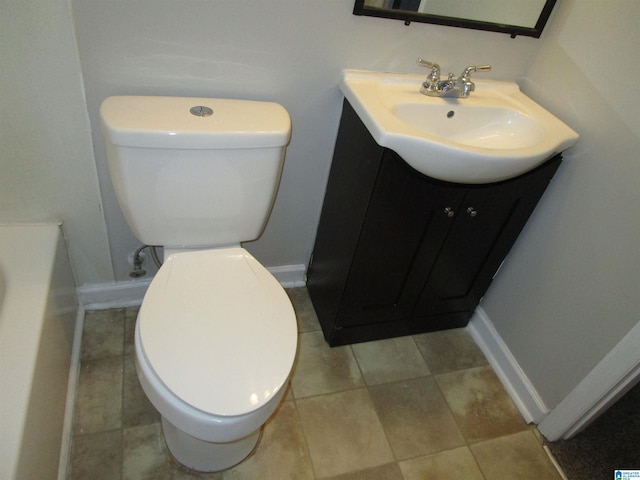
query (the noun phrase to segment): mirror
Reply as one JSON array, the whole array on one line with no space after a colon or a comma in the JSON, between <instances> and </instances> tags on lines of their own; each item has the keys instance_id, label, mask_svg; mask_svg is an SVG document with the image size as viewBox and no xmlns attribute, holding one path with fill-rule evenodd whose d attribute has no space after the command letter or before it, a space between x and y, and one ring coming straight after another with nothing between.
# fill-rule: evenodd
<instances>
[{"instance_id":1,"label":"mirror","mask_svg":"<svg viewBox=\"0 0 640 480\"><path fill-rule=\"evenodd\" d=\"M557 0L356 0L353 14L397 19L405 21L406 26L411 22L421 22L498 32L510 34L512 38L518 35L528 36L539 38Z\"/></svg>"}]
</instances>

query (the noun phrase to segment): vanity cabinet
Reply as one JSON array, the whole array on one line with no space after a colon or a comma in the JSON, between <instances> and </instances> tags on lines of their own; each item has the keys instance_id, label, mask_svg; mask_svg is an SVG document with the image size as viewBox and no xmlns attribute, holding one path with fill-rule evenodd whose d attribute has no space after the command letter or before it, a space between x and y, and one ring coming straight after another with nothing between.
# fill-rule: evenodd
<instances>
[{"instance_id":1,"label":"vanity cabinet","mask_svg":"<svg viewBox=\"0 0 640 480\"><path fill-rule=\"evenodd\" d=\"M561 162L561 156L557 155L538 168L519 177L498 183L475 185L454 184L430 178L412 169L396 153L377 144L346 99L312 258L308 271L307 286L327 341L332 346L465 326Z\"/></svg>"}]
</instances>

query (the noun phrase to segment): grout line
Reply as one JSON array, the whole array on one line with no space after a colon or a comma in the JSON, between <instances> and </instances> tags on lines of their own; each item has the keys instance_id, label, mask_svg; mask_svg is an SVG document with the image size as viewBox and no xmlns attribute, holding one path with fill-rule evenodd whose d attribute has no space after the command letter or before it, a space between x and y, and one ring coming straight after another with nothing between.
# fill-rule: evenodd
<instances>
[{"instance_id":1,"label":"grout line","mask_svg":"<svg viewBox=\"0 0 640 480\"><path fill-rule=\"evenodd\" d=\"M304 427L304 423L300 415L297 403L294 398L293 403L297 420L299 422L302 433L303 438L307 456L309 460L309 463L311 467L311 472L313 476L313 479L317 479L316 467L313 460L309 446L306 429Z\"/></svg>"},{"instance_id":2,"label":"grout line","mask_svg":"<svg viewBox=\"0 0 640 480\"><path fill-rule=\"evenodd\" d=\"M471 455L476 466L478 470L482 476L484 480L486 480L486 477L483 469L482 469L480 464L474 452L470 447L470 445L466 444L465 446L468 450Z\"/></svg>"},{"instance_id":3,"label":"grout line","mask_svg":"<svg viewBox=\"0 0 640 480\"><path fill-rule=\"evenodd\" d=\"M467 438L457 417L445 393L443 388L437 378L436 374L433 374L432 377L441 396L453 420L454 424L458 430L464 442L464 444L459 447L454 448L465 448L469 451L478 470L484 479L486 480L485 474L481 467L475 454L471 448L472 442ZM451 372L437 374L440 375L444 375ZM461 371L463 370L455 370L455 372Z\"/></svg>"},{"instance_id":4,"label":"grout line","mask_svg":"<svg viewBox=\"0 0 640 480\"><path fill-rule=\"evenodd\" d=\"M125 373L125 357L127 338L126 332L127 330L127 308L124 308L120 314L122 321L122 350L121 373L121 384L120 407L120 438L121 452L120 475L120 479L124 479L125 471L124 467L126 459L125 456L124 431L125 417L125 413L124 409L125 403L124 399L126 382Z\"/></svg>"}]
</instances>

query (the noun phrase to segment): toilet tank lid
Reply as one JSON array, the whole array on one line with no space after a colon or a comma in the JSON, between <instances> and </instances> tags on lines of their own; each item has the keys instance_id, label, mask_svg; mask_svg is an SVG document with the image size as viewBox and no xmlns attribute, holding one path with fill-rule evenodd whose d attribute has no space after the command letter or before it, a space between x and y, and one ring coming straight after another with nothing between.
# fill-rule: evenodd
<instances>
[{"instance_id":1,"label":"toilet tank lid","mask_svg":"<svg viewBox=\"0 0 640 480\"><path fill-rule=\"evenodd\" d=\"M113 96L105 99L100 107L100 115L106 140L114 145L151 148L210 149L256 148L283 147L289 143L291 132L291 121L288 113L282 105L272 102L233 99L155 96ZM197 115L202 111L208 112L207 108L213 112L207 116ZM191 112L195 106L195 113Z\"/></svg>"}]
</instances>

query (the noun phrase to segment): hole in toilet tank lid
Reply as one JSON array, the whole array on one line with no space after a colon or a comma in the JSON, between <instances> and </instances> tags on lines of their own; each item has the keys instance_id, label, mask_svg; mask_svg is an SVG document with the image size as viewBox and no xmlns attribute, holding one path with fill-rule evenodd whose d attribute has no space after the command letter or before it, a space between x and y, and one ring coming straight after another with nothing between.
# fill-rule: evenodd
<instances>
[{"instance_id":1,"label":"hole in toilet tank lid","mask_svg":"<svg viewBox=\"0 0 640 480\"><path fill-rule=\"evenodd\" d=\"M190 113L196 116L203 117L207 117L212 115L214 111L210 108L206 106L194 106L190 109Z\"/></svg>"}]
</instances>

